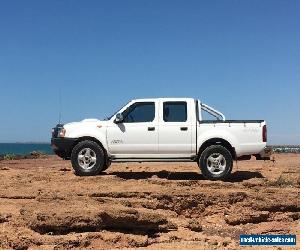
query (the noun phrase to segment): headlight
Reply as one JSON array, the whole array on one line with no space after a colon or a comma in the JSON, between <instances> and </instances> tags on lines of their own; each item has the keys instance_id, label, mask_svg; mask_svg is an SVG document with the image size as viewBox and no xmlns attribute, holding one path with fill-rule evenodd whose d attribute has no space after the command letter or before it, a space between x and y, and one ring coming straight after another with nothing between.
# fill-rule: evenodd
<instances>
[{"instance_id":1,"label":"headlight","mask_svg":"<svg viewBox=\"0 0 300 250\"><path fill-rule=\"evenodd\" d=\"M57 124L52 130L52 138L64 137L66 132L66 131L63 126L65 125L62 124Z\"/></svg>"},{"instance_id":2,"label":"headlight","mask_svg":"<svg viewBox=\"0 0 300 250\"><path fill-rule=\"evenodd\" d=\"M65 137L66 129L62 128L62 129L58 131L58 137Z\"/></svg>"}]
</instances>

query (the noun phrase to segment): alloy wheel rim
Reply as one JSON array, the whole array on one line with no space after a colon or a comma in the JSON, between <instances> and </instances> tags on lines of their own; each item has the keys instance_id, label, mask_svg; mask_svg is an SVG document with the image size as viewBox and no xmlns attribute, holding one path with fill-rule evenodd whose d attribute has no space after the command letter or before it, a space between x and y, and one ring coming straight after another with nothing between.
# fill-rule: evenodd
<instances>
[{"instance_id":1,"label":"alloy wheel rim","mask_svg":"<svg viewBox=\"0 0 300 250\"><path fill-rule=\"evenodd\" d=\"M78 154L78 163L80 167L86 170L88 170L92 168L96 165L96 162L97 160L95 151L90 148L83 148Z\"/></svg>"},{"instance_id":2,"label":"alloy wheel rim","mask_svg":"<svg viewBox=\"0 0 300 250\"><path fill-rule=\"evenodd\" d=\"M224 172L226 167L226 160L224 156L220 153L212 153L207 159L207 168L209 172L215 175L216 175L220 174Z\"/></svg>"}]
</instances>

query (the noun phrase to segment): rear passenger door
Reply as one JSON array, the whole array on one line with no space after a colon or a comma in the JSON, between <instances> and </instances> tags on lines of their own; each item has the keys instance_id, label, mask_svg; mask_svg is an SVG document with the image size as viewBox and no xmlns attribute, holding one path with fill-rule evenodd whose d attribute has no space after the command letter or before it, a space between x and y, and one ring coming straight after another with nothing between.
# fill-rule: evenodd
<instances>
[{"instance_id":1,"label":"rear passenger door","mask_svg":"<svg viewBox=\"0 0 300 250\"><path fill-rule=\"evenodd\" d=\"M159 154L163 157L189 157L192 152L192 140L191 117L189 117L188 107L188 103L185 101L161 101L160 105L159 136Z\"/></svg>"}]
</instances>

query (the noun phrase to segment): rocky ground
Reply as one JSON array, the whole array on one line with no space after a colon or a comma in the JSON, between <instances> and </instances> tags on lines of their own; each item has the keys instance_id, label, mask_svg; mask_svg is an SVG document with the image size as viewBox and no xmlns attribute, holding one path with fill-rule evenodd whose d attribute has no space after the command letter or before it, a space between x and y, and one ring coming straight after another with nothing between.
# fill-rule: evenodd
<instances>
[{"instance_id":1,"label":"rocky ground","mask_svg":"<svg viewBox=\"0 0 300 250\"><path fill-rule=\"evenodd\" d=\"M54 156L39 159L5 160L0 161L0 249L14 249L57 249L80 248L103 249L120 248L175 249L235 249L239 247L238 239L241 233L252 234L296 234L300 241L300 154L283 154L274 156L275 162L268 162L251 160L235 164L231 178L226 181L212 181L204 180L196 164L192 163L142 163L114 164L102 175L91 177L78 177L74 175L69 161L64 161Z\"/></svg>"}]
</instances>

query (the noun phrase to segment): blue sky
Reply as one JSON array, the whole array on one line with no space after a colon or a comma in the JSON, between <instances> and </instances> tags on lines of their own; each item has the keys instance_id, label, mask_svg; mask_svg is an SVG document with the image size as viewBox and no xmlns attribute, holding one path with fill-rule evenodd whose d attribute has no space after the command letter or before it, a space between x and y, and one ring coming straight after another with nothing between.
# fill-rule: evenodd
<instances>
[{"instance_id":1,"label":"blue sky","mask_svg":"<svg viewBox=\"0 0 300 250\"><path fill-rule=\"evenodd\" d=\"M29 141L49 141L51 127L57 123L59 108L59 90L62 92L63 122L74 121L92 117L103 118L116 110L130 99L148 97L195 97L220 110L230 119L266 119L269 126L269 142L275 144L300 144L300 118L299 114L300 92L300 1L293 0L195 1L160 1L156 0L100 1L0 1L0 103L1 107L0 142Z\"/></svg>"}]
</instances>

